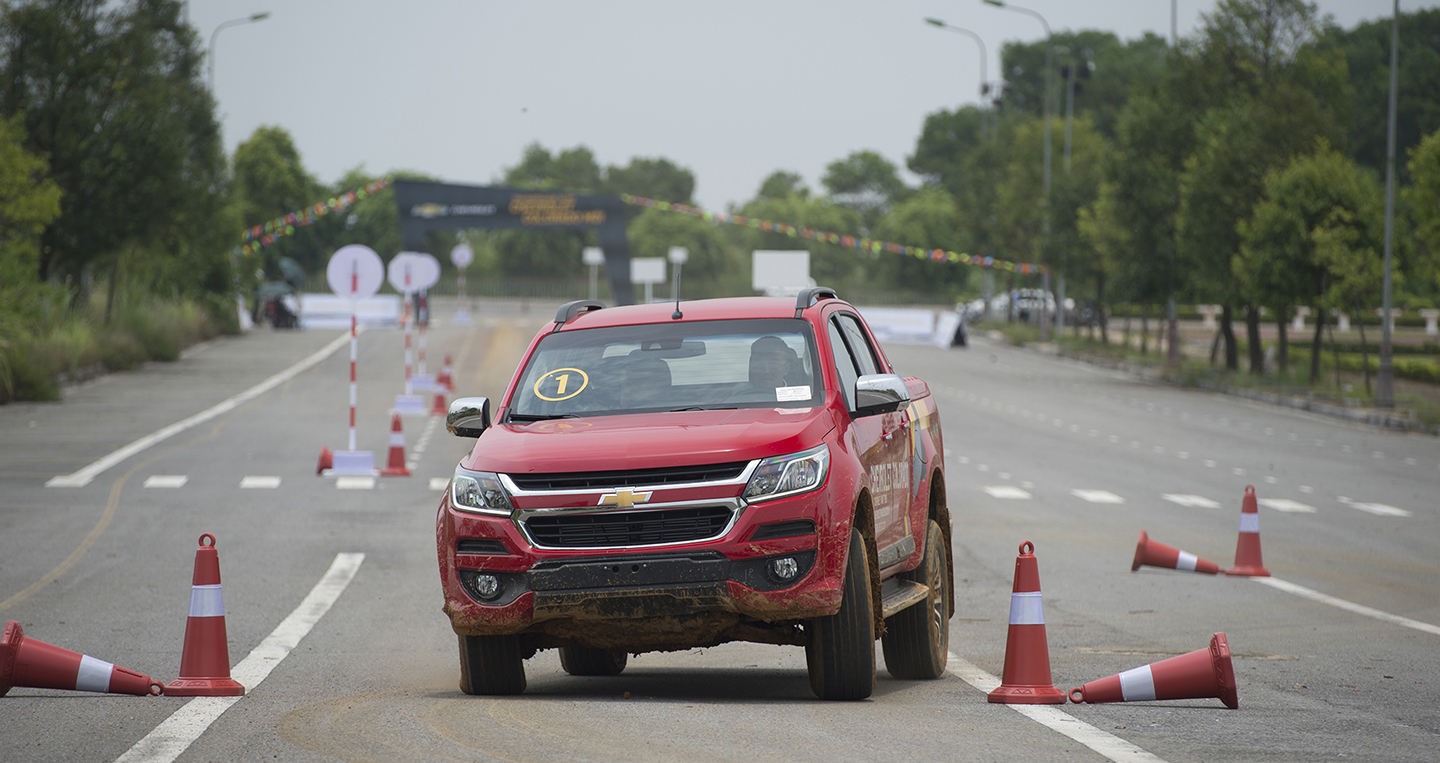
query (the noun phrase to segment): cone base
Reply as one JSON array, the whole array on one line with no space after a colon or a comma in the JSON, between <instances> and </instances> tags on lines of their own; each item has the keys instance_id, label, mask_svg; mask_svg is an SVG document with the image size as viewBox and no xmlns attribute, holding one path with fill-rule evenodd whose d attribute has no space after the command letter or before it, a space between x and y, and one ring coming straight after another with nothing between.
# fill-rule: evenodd
<instances>
[{"instance_id":1,"label":"cone base","mask_svg":"<svg viewBox=\"0 0 1440 763\"><path fill-rule=\"evenodd\" d=\"M326 447L322 446L317 463L317 475L322 474L324 471L333 467L333 453Z\"/></svg>"},{"instance_id":2,"label":"cone base","mask_svg":"<svg viewBox=\"0 0 1440 763\"><path fill-rule=\"evenodd\" d=\"M229 678L180 678L164 686L164 696L241 696L245 694L245 687Z\"/></svg>"},{"instance_id":3,"label":"cone base","mask_svg":"<svg viewBox=\"0 0 1440 763\"><path fill-rule=\"evenodd\" d=\"M380 471L380 476L411 476L411 472L403 466L397 467L388 467Z\"/></svg>"},{"instance_id":4,"label":"cone base","mask_svg":"<svg viewBox=\"0 0 1440 763\"><path fill-rule=\"evenodd\" d=\"M1013 704L1064 704L1067 700L1067 695L1053 686L1023 686L1003 685L988 693L987 698L990 703Z\"/></svg>"},{"instance_id":5,"label":"cone base","mask_svg":"<svg viewBox=\"0 0 1440 763\"><path fill-rule=\"evenodd\" d=\"M1229 576L1266 577L1270 577L1271 573L1265 567L1250 565L1236 566L1224 570L1224 573Z\"/></svg>"}]
</instances>

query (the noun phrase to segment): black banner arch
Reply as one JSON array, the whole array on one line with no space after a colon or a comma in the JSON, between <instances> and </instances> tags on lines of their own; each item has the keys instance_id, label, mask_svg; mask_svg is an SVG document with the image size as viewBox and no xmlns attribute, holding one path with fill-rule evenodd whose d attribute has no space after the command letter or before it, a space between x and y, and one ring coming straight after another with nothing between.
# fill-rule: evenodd
<instances>
[{"instance_id":1,"label":"black banner arch","mask_svg":"<svg viewBox=\"0 0 1440 763\"><path fill-rule=\"evenodd\" d=\"M544 191L417 181L398 179L393 182L403 243L407 250L421 251L426 234L432 231L458 229L524 229L528 230L593 229L606 258L606 269L615 301L621 305L633 304L633 287L630 280L629 252L624 202L617 196L576 194L563 191Z\"/></svg>"}]
</instances>

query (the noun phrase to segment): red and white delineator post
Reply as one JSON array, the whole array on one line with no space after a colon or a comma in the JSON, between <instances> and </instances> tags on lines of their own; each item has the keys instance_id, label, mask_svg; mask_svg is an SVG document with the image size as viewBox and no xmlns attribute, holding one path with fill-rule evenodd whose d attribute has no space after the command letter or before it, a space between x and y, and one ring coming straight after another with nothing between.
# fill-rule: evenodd
<instances>
[{"instance_id":1,"label":"red and white delineator post","mask_svg":"<svg viewBox=\"0 0 1440 763\"><path fill-rule=\"evenodd\" d=\"M470 324L470 318L467 307L465 287L466 283L466 270L473 260L473 250L467 244L461 243L451 250L451 259L457 270L457 309L452 320L455 325L464 326Z\"/></svg>"},{"instance_id":2,"label":"red and white delineator post","mask_svg":"<svg viewBox=\"0 0 1440 763\"><path fill-rule=\"evenodd\" d=\"M338 294L349 294L351 301L349 416L348 449L332 453L322 446L317 472L340 476L351 475L374 476L376 472L373 451L357 451L356 410L358 399L357 366L358 352L358 300L372 295L377 291L382 277L383 265L374 251L362 245L347 245L333 254L327 269L327 278L333 290Z\"/></svg>"},{"instance_id":3,"label":"red and white delineator post","mask_svg":"<svg viewBox=\"0 0 1440 763\"><path fill-rule=\"evenodd\" d=\"M413 281L410 264L405 261L402 265L403 274L400 288L404 301L403 317L404 331L404 354L405 382L404 393L395 397L394 412L404 415L422 415L426 410L422 396L416 394L412 360L412 315Z\"/></svg>"},{"instance_id":4,"label":"red and white delineator post","mask_svg":"<svg viewBox=\"0 0 1440 763\"><path fill-rule=\"evenodd\" d=\"M4 696L13 687L22 687L158 696L164 693L164 685L147 676L80 653L75 652L31 638L26 638L20 622L8 621L0 635L0 696Z\"/></svg>"}]
</instances>

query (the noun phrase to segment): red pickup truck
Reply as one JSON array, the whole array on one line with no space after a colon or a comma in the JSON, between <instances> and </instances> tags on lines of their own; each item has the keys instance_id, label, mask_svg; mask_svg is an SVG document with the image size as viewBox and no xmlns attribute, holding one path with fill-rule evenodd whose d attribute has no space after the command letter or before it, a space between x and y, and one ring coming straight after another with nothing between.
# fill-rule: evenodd
<instances>
[{"instance_id":1,"label":"red pickup truck","mask_svg":"<svg viewBox=\"0 0 1440 763\"><path fill-rule=\"evenodd\" d=\"M515 694L526 688L523 659L555 647L571 675L617 675L631 654L686 649L742 641L805 647L811 688L821 698L852 701L872 694L876 676L875 640L881 640L887 671L902 679L934 679L945 670L953 602L951 550L940 421L926 383L897 375L858 311L825 288L810 288L796 298L735 298L609 308L593 300L567 303L534 338L493 415L486 397L457 398L446 416L450 433L478 440L458 466L437 513L437 551L446 612L459 639L461 691L472 694Z\"/></svg>"}]
</instances>

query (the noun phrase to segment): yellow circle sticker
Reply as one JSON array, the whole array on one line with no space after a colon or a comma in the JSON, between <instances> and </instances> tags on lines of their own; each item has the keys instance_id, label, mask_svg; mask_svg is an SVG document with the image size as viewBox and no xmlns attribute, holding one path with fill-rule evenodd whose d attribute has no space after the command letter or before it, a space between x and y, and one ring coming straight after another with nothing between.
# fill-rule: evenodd
<instances>
[{"instance_id":1,"label":"yellow circle sticker","mask_svg":"<svg viewBox=\"0 0 1440 763\"><path fill-rule=\"evenodd\" d=\"M535 395L545 401L563 401L574 397L584 390L588 385L589 378L585 372L576 368L560 368L547 373L538 379L533 388Z\"/></svg>"}]
</instances>

